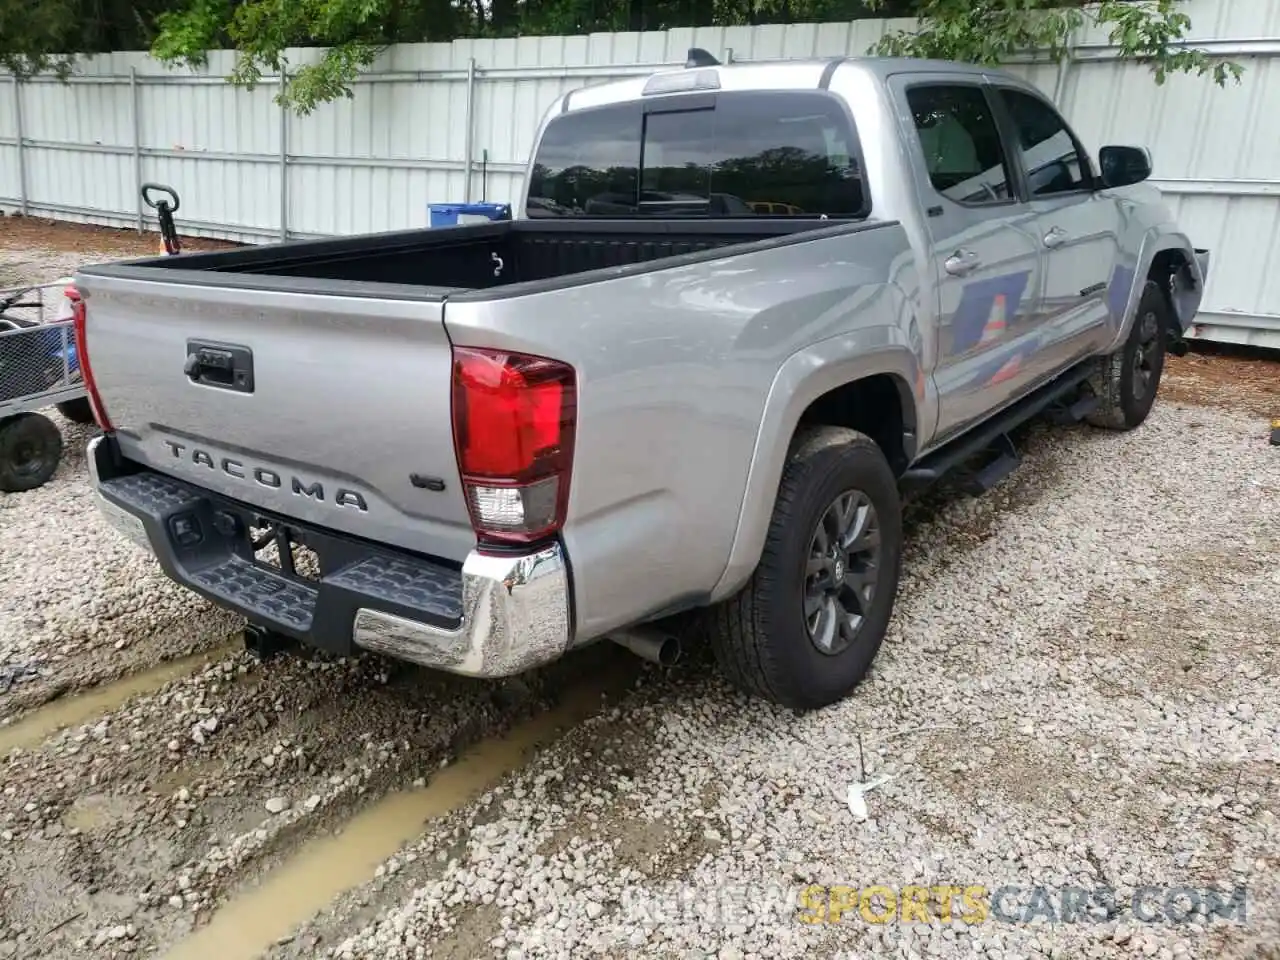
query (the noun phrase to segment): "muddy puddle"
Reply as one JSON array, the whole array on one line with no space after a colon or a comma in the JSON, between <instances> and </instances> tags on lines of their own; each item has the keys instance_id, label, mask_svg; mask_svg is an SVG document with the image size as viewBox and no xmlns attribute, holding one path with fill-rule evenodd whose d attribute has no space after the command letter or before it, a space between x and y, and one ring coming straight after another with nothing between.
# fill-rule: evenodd
<instances>
[{"instance_id":1,"label":"muddy puddle","mask_svg":"<svg viewBox=\"0 0 1280 960\"><path fill-rule=\"evenodd\" d=\"M537 751L602 709L605 702L620 696L639 671L638 661L615 659L604 673L583 679L567 689L558 704L521 722L502 735L486 739L467 749L457 761L441 769L424 787L389 793L354 815L336 832L311 839L257 882L234 892L208 923L163 955L176 960L249 960L262 953L329 904L338 895L373 878L377 866L421 833L426 824L459 809L528 761Z\"/></svg>"},{"instance_id":2,"label":"muddy puddle","mask_svg":"<svg viewBox=\"0 0 1280 960\"><path fill-rule=\"evenodd\" d=\"M166 662L155 667L88 690L52 701L0 728L0 757L15 749L31 749L61 731L87 723L95 718L116 710L135 697L155 692L174 680L189 676L207 665L236 651L240 646L239 640L226 642L206 651Z\"/></svg>"}]
</instances>

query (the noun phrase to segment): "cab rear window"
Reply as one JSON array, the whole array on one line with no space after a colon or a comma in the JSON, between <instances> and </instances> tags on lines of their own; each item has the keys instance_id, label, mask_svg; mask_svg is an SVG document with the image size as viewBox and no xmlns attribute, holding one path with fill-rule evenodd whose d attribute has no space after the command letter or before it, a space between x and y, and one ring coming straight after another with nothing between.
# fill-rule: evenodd
<instances>
[{"instance_id":1,"label":"cab rear window","mask_svg":"<svg viewBox=\"0 0 1280 960\"><path fill-rule=\"evenodd\" d=\"M654 216L859 218L870 212L856 136L849 114L833 96L820 91L779 91L775 92L737 92L669 97L657 103L633 102L570 113L554 118L548 125L536 152L526 208L528 217L627 217Z\"/></svg>"}]
</instances>

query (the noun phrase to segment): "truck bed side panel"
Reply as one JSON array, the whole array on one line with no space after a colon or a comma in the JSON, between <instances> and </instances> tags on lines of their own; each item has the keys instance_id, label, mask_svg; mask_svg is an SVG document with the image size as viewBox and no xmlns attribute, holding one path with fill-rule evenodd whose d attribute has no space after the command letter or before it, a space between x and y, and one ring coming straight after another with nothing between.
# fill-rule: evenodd
<instances>
[{"instance_id":1,"label":"truck bed side panel","mask_svg":"<svg viewBox=\"0 0 1280 960\"><path fill-rule=\"evenodd\" d=\"M579 416L568 520L564 534L574 578L577 633L580 641L659 611L675 598L705 599L725 571L770 387L785 359L819 341L837 336L857 350L857 329L910 324L901 289L916 289L915 267L904 232L897 224L872 223L827 231L796 241L648 273L623 274L591 284L507 299L450 298L445 322L454 344L510 348L572 362L579 375ZM906 329L888 340L910 343Z\"/></svg>"}]
</instances>

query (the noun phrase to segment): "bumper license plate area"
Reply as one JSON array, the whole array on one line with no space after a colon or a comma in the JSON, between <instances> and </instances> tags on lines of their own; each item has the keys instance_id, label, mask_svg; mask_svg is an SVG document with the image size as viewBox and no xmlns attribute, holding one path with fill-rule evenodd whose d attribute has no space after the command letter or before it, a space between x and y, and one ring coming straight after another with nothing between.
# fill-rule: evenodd
<instances>
[{"instance_id":1,"label":"bumper license plate area","mask_svg":"<svg viewBox=\"0 0 1280 960\"><path fill-rule=\"evenodd\" d=\"M307 544L304 532L285 523L261 516L253 517L244 534L254 563L293 578L314 582L319 582L323 576L319 554Z\"/></svg>"}]
</instances>

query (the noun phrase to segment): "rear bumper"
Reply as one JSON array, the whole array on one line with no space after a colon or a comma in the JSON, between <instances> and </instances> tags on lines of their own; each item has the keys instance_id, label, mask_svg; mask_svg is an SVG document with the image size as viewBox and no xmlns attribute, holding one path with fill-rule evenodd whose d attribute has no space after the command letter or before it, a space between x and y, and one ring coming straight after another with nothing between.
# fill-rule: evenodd
<instances>
[{"instance_id":1,"label":"rear bumper","mask_svg":"<svg viewBox=\"0 0 1280 960\"><path fill-rule=\"evenodd\" d=\"M153 554L170 578L255 623L343 656L357 647L445 671L476 677L506 677L554 660L568 649L571 637L569 572L559 543L521 556L487 556L472 552L461 568L271 515L134 464L122 464L110 437L97 437L88 444L88 461L101 512L112 528ZM250 529L274 526L288 543L312 550L319 566L309 577L256 560L249 538Z\"/></svg>"}]
</instances>

